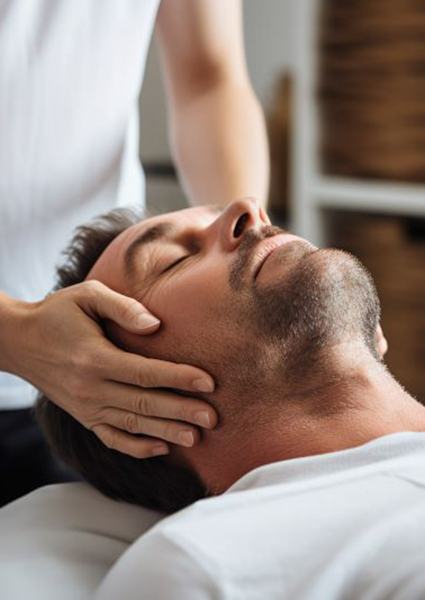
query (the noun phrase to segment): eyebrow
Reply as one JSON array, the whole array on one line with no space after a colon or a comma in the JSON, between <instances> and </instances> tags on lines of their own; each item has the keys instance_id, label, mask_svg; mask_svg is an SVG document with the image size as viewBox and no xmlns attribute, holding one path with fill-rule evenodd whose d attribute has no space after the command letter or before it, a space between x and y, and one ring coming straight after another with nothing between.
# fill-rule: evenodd
<instances>
[{"instance_id":1,"label":"eyebrow","mask_svg":"<svg viewBox=\"0 0 425 600\"><path fill-rule=\"evenodd\" d=\"M169 238L170 234L175 228L171 222L163 222L161 223L150 227L134 239L125 252L124 258L125 270L130 277L133 274L134 270L135 257L140 247L145 246L151 243Z\"/></svg>"},{"instance_id":2,"label":"eyebrow","mask_svg":"<svg viewBox=\"0 0 425 600\"><path fill-rule=\"evenodd\" d=\"M130 277L134 274L135 266L135 257L140 247L161 240L166 240L171 238L171 235L176 229L175 225L171 222L166 222L166 221L150 227L133 240L125 252L124 257L124 262L126 273ZM223 212L223 207L217 205L205 207L214 215L217 216Z\"/></svg>"}]
</instances>

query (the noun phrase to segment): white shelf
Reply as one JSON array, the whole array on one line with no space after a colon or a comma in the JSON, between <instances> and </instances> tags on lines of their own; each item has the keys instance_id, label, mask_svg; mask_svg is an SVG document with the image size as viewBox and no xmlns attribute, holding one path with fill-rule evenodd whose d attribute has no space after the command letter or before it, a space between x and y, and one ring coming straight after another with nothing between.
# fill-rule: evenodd
<instances>
[{"instance_id":1,"label":"white shelf","mask_svg":"<svg viewBox=\"0 0 425 600\"><path fill-rule=\"evenodd\" d=\"M310 183L310 193L316 206L323 208L329 208L347 210L354 210L403 216L425 217L425 185L402 183L383 181L363 180L322 176L316 176Z\"/></svg>"},{"instance_id":2,"label":"white shelf","mask_svg":"<svg viewBox=\"0 0 425 600\"><path fill-rule=\"evenodd\" d=\"M327 212L326 208L354 211L389 214L397 216L413 216L425 218L425 185L406 184L387 181L371 181L325 176L320 172L318 152L318 117L316 97L317 83L317 29L320 0L297 0L293 5L294 29L297 33L294 42L294 112L292 160L293 187L291 196L292 216L292 230L320 246L327 242L325 238Z\"/></svg>"}]
</instances>

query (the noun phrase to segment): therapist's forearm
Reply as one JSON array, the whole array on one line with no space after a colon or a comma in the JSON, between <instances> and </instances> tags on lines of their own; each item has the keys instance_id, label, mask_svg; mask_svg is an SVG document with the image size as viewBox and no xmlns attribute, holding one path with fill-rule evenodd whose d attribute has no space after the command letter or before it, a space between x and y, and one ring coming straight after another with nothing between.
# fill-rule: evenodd
<instances>
[{"instance_id":1,"label":"therapist's forearm","mask_svg":"<svg viewBox=\"0 0 425 600\"><path fill-rule=\"evenodd\" d=\"M23 315L28 304L10 297L6 294L0 291L0 337L1 341L0 350L0 371L15 373L18 360L16 355L19 354L19 340L25 337L25 331L23 325Z\"/></svg>"},{"instance_id":2,"label":"therapist's forearm","mask_svg":"<svg viewBox=\"0 0 425 600\"><path fill-rule=\"evenodd\" d=\"M218 84L203 93L195 95L175 109L172 115L171 131L173 152L183 186L192 204L219 204L224 205L236 199L250 196L256 198L265 206L268 193L269 177L269 157L266 130L263 112L249 85L241 84L231 84L227 83Z\"/></svg>"}]
</instances>

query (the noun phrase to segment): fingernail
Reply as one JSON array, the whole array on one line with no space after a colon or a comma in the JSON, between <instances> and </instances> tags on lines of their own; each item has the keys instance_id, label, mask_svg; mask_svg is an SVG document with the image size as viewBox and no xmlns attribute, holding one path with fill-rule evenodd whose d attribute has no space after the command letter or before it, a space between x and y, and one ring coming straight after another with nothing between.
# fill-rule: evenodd
<instances>
[{"instance_id":1,"label":"fingernail","mask_svg":"<svg viewBox=\"0 0 425 600\"><path fill-rule=\"evenodd\" d=\"M194 389L198 391L205 392L212 392L214 389L214 384L212 380L208 379L195 379L193 383Z\"/></svg>"},{"instance_id":2,"label":"fingernail","mask_svg":"<svg viewBox=\"0 0 425 600\"><path fill-rule=\"evenodd\" d=\"M158 446L154 446L151 450L151 455L153 456L164 455L169 453L168 447L160 445Z\"/></svg>"},{"instance_id":3,"label":"fingernail","mask_svg":"<svg viewBox=\"0 0 425 600\"><path fill-rule=\"evenodd\" d=\"M159 324L160 320L153 316L147 313L143 313L137 317L136 322L137 326L141 329L145 329L146 328L155 326Z\"/></svg>"},{"instance_id":4,"label":"fingernail","mask_svg":"<svg viewBox=\"0 0 425 600\"><path fill-rule=\"evenodd\" d=\"M209 413L206 411L201 411L196 413L195 412L194 419L195 419L197 424L204 427L210 427L211 425L211 421Z\"/></svg>"},{"instance_id":5,"label":"fingernail","mask_svg":"<svg viewBox=\"0 0 425 600\"><path fill-rule=\"evenodd\" d=\"M189 447L193 446L194 442L194 437L192 432L188 431L184 431L179 433L178 438L179 443L184 446Z\"/></svg>"}]
</instances>

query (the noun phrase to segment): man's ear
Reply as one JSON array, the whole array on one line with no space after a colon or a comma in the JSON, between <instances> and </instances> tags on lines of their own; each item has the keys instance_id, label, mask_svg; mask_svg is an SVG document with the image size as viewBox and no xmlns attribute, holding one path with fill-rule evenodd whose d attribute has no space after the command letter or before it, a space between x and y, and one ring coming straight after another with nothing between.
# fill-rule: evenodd
<instances>
[{"instance_id":1,"label":"man's ear","mask_svg":"<svg viewBox=\"0 0 425 600\"><path fill-rule=\"evenodd\" d=\"M388 349L388 343L385 337L384 336L382 328L380 324L378 324L375 336L376 348L379 355L382 359L385 355Z\"/></svg>"}]
</instances>

